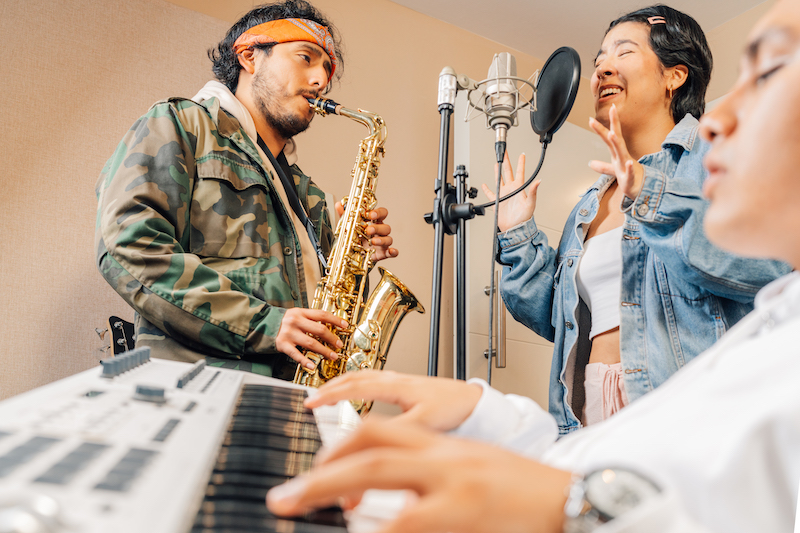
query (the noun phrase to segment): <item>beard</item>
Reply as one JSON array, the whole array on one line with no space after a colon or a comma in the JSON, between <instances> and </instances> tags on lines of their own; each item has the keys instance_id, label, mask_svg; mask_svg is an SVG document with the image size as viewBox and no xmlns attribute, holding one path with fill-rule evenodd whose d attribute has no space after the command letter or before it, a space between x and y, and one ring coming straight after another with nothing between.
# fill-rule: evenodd
<instances>
[{"instance_id":1,"label":"beard","mask_svg":"<svg viewBox=\"0 0 800 533\"><path fill-rule=\"evenodd\" d=\"M280 106L280 99L287 99L295 95L291 95L283 89L278 87L274 79L260 71L255 73L252 83L253 87L254 103L269 125L283 138L287 140L304 131L309 127L313 114L308 117L300 116Z\"/></svg>"}]
</instances>

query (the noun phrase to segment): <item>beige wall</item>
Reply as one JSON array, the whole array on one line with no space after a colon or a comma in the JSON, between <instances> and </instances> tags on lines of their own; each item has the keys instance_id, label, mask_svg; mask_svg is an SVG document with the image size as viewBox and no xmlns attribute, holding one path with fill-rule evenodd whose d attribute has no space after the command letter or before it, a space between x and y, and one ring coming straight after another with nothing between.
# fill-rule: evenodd
<instances>
[{"instance_id":1,"label":"beige wall","mask_svg":"<svg viewBox=\"0 0 800 533\"><path fill-rule=\"evenodd\" d=\"M768 0L724 24L707 32L707 38L713 53L714 63L714 70L707 94L707 101L712 101L724 95L733 86L738 74L739 60L746 37L757 20L763 16L778 0Z\"/></svg>"},{"instance_id":2,"label":"beige wall","mask_svg":"<svg viewBox=\"0 0 800 533\"><path fill-rule=\"evenodd\" d=\"M133 313L99 276L94 263L95 181L104 163L129 125L155 101L173 95L190 97L211 76L205 50L220 40L232 21L255 5L252 1L132 0L124 2L69 0L65 2L29 1L0 4L0 93L3 97L4 127L0 129L4 173L0 193L0 369L0 400L98 364L101 342L94 332L112 313L130 319ZM429 308L433 231L421 218L432 206L432 185L436 171L438 127L436 96L438 74L445 64L477 78L484 74L494 53L513 50L384 0L316 0L316 4L337 24L345 39L347 58L344 81L330 95L348 106L364 108L382 114L388 126L387 156L382 166L377 195L380 203L388 208L400 257L387 264ZM364 135L363 127L336 116L318 120L299 140L302 167L334 195L345 194L358 140ZM410 315L400 327L387 368L422 374L426 372L429 315ZM450 325L452 321L451 262L447 259L444 280L441 374L450 374ZM570 121L584 128L592 108L585 85ZM738 29L719 36L718 47L738 51L743 35ZM515 52L519 73L531 73L544 61Z\"/></svg>"},{"instance_id":3,"label":"beige wall","mask_svg":"<svg viewBox=\"0 0 800 533\"><path fill-rule=\"evenodd\" d=\"M0 235L3 245L0 255L0 399L97 365L101 343L93 328L102 327L111 313L131 319L133 313L99 275L94 264L95 184L99 171L128 127L155 101L171 94L188 95L207 79L207 65L202 53L227 29L227 23L157 0L138 0L134 2L99 2L92 0L47 1L33 0L26 2L3 2L0 8L0 70L0 93L3 97L3 126L0 130L3 172L0 193Z\"/></svg>"}]
</instances>

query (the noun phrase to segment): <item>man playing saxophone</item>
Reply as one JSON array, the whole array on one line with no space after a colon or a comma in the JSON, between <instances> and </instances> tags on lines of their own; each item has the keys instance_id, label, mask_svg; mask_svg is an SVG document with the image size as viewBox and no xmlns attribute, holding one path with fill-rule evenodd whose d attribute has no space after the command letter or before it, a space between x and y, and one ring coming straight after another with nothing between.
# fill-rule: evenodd
<instances>
[{"instance_id":1,"label":"man playing saxophone","mask_svg":"<svg viewBox=\"0 0 800 533\"><path fill-rule=\"evenodd\" d=\"M312 6L303 0L287 0L254 8L232 26L215 50L208 51L217 81L208 82L192 99L172 98L157 103L133 125L103 169L97 184L98 206L96 245L99 272L136 311L136 346L150 346L153 356L190 362L206 357L209 363L292 380L298 363L312 370L315 364L301 353L305 350L333 360L342 341L327 326L346 327L347 323L329 312L307 308L334 240L323 191L298 168L294 136L308 128L314 113L307 100L328 92L332 78L341 76L342 60L337 30ZM365 232L374 248L373 260L396 256L384 208L376 208L367 214L372 221Z\"/></svg>"}]
</instances>

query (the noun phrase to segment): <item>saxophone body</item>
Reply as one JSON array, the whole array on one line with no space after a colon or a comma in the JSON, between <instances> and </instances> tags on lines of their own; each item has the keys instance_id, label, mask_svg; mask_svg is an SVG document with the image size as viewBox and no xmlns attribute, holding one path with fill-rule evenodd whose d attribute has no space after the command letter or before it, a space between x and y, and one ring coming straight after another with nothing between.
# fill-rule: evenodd
<instances>
[{"instance_id":1,"label":"saxophone body","mask_svg":"<svg viewBox=\"0 0 800 533\"><path fill-rule=\"evenodd\" d=\"M376 207L375 187L387 132L383 119L378 115L365 111L348 109L328 99L309 99L309 103L316 112L324 116L333 113L355 120L369 128L369 134L360 142L359 150L352 173L352 183L349 195L342 200L345 210L336 227L334 247L328 258L328 268L317 286L311 308L324 310L346 320L349 325L346 329L329 328L343 343L336 361L327 360L307 351L304 355L315 362L316 368L312 372L298 365L293 383L316 387L346 372L383 368L392 339L402 318L412 310L424 313L424 308L406 286L389 271L380 267L381 279L365 302L368 275L374 265L372 248L363 244L367 240L366 229L369 223L367 213ZM360 414L368 413L372 403L364 400L352 400L353 405Z\"/></svg>"}]
</instances>

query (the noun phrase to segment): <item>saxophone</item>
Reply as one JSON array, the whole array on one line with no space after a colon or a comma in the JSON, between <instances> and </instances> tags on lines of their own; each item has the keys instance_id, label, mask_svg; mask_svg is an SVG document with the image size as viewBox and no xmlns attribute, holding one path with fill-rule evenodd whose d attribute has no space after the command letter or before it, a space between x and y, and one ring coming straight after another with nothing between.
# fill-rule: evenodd
<instances>
[{"instance_id":1,"label":"saxophone","mask_svg":"<svg viewBox=\"0 0 800 533\"><path fill-rule=\"evenodd\" d=\"M366 239L367 213L377 205L374 191L387 132L383 119L376 114L361 110L350 110L326 98L308 99L309 105L322 116L332 113L352 119L365 125L369 130L369 135L362 140L352 173L353 179L349 196L342 199L345 210L336 227L334 247L328 258L328 268L317 286L311 308L324 310L346 320L350 326L344 329L328 327L343 343L336 361L330 361L308 351L303 354L316 363L313 372L298 364L293 383L316 387L343 373L367 369L382 369L385 364L388 350L400 321L411 309L424 314L424 308L407 287L388 270L379 267L381 279L364 304L364 297L369 273L374 265L372 257L374 250L363 244ZM362 400L351 400L355 409L362 415L368 412L373 402Z\"/></svg>"}]
</instances>

